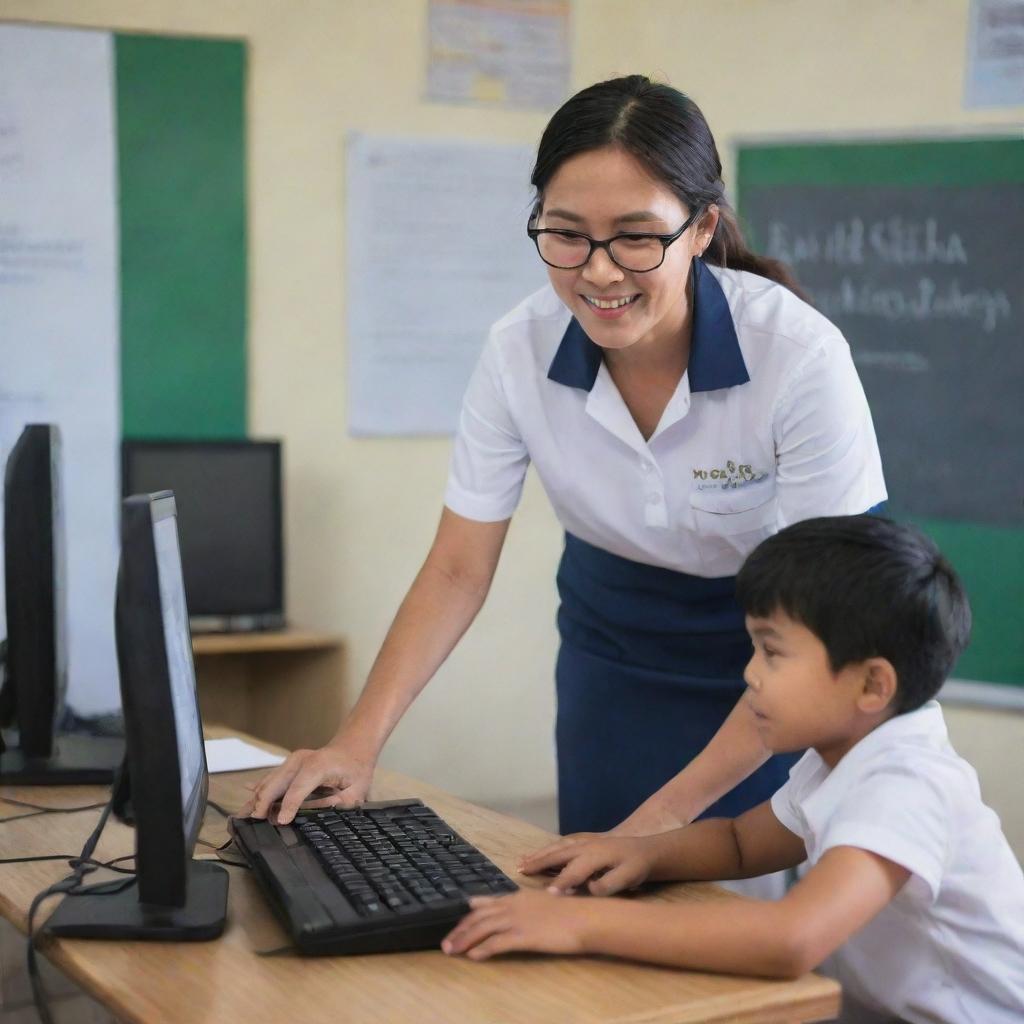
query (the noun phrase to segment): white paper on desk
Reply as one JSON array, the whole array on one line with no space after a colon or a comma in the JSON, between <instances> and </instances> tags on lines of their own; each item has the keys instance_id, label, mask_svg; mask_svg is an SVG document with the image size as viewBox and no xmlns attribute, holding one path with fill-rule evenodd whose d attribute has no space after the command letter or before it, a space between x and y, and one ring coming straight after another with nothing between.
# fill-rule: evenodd
<instances>
[{"instance_id":1,"label":"white paper on desk","mask_svg":"<svg viewBox=\"0 0 1024 1024\"><path fill-rule=\"evenodd\" d=\"M209 773L238 771L278 766L286 759L282 756L275 755L235 737L205 740L206 761Z\"/></svg>"}]
</instances>

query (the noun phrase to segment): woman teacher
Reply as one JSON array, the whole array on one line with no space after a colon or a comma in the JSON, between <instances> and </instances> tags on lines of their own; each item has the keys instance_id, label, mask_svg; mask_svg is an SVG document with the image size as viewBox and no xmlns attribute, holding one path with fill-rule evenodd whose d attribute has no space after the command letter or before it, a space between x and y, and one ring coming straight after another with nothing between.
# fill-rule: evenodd
<instances>
[{"instance_id":1,"label":"woman teacher","mask_svg":"<svg viewBox=\"0 0 1024 1024\"><path fill-rule=\"evenodd\" d=\"M280 798L279 820L286 823L317 785L335 790L322 803L349 807L365 799L379 752L404 712L449 654L483 605L531 461L567 534L558 576L557 746L560 824L563 832L610 830L640 834L675 827L707 812L734 816L769 797L784 780L792 758L768 758L741 694L750 645L733 592L735 573L758 542L791 522L814 516L863 513L886 498L871 416L846 343L837 328L800 298L784 266L749 252L724 197L719 155L703 115L689 98L667 86L633 75L586 88L557 110L542 136L532 179L537 201L528 227L551 282L494 325L466 394L440 523L427 559L404 599L355 707L331 743L318 750L297 751L259 783L248 811L262 818Z\"/></svg>"}]
</instances>

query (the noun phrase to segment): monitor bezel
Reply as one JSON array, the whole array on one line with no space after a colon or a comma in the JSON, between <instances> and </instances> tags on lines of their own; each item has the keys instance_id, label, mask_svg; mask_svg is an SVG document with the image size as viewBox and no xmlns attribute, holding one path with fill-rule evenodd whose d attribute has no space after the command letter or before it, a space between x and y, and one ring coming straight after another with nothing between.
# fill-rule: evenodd
<instances>
[{"instance_id":1,"label":"monitor bezel","mask_svg":"<svg viewBox=\"0 0 1024 1024\"><path fill-rule=\"evenodd\" d=\"M126 734L126 758L136 832L136 862L140 903L179 908L186 903L188 868L201 824L208 792L208 772L204 749L202 773L187 802L183 807L176 726L159 587L159 573L154 535L156 523L176 515L175 499L171 491L131 496L122 501L121 558L118 574L115 619L121 694ZM197 697L197 717L201 723Z\"/></svg>"},{"instance_id":2,"label":"monitor bezel","mask_svg":"<svg viewBox=\"0 0 1024 1024\"><path fill-rule=\"evenodd\" d=\"M285 611L285 585L283 545L282 444L280 440L222 439L183 439L155 438L135 439L125 438L121 445L121 497L126 497L138 490L133 487L132 458L153 451L207 452L264 449L272 455L272 539L271 566L276 602L231 608L189 607L192 618L207 616L240 617L258 616L263 617L275 616L283 618Z\"/></svg>"}]
</instances>

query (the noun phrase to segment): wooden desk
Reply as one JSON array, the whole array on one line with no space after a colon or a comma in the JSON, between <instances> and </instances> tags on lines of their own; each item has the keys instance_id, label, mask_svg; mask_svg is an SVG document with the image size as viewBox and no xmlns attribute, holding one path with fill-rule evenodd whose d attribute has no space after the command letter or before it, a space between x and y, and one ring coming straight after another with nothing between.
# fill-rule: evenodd
<instances>
[{"instance_id":1,"label":"wooden desk","mask_svg":"<svg viewBox=\"0 0 1024 1024\"><path fill-rule=\"evenodd\" d=\"M317 747L331 739L345 711L343 648L338 637L298 629L232 634L196 634L192 640L198 695L204 722L220 723L290 749Z\"/></svg>"},{"instance_id":2,"label":"wooden desk","mask_svg":"<svg viewBox=\"0 0 1024 1024\"><path fill-rule=\"evenodd\" d=\"M130 943L70 940L48 943L45 955L122 1020L174 1024L278 1024L287 1020L302 1024L573 1024L692 1024L699 1021L738 1024L793 1024L831 1019L839 1010L839 988L834 982L812 975L790 982L700 974L596 958L514 956L479 964L446 957L438 951L358 957L304 959L290 955L261 958L256 953L276 949L288 942L249 872L230 866L229 923L222 939L206 943ZM540 829L468 803L406 776L380 771L371 794L376 800L411 795L420 796L511 875L518 856L552 838ZM97 820L98 810L79 814L32 817L0 824L0 847L8 857L77 852ZM0 865L0 912L24 932L28 906L35 893L67 873L66 864L47 863ZM0 794L52 806L75 806L104 798L100 787L3 788ZM211 775L210 798L230 809L240 806L258 772ZM681 902L739 899L709 884L675 885L650 898ZM133 852L132 830L110 821L96 855L108 859ZM222 817L208 809L202 837L218 844L227 835ZM0 803L0 817L21 813L17 807Z\"/></svg>"}]
</instances>

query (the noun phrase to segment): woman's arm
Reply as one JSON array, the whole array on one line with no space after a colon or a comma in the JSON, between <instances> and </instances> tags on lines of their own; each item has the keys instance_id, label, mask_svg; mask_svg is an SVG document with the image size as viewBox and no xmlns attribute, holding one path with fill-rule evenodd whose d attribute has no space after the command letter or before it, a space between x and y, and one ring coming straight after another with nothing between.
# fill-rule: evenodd
<instances>
[{"instance_id":1,"label":"woman's arm","mask_svg":"<svg viewBox=\"0 0 1024 1024\"><path fill-rule=\"evenodd\" d=\"M455 646L481 608L493 578L510 520L479 523L444 509L432 547L425 562L397 612L355 707L329 743L317 750L298 750L260 781L250 805L242 812L265 818L276 800L282 800L277 820L287 824L302 804L353 806L365 799L379 752L402 716ZM317 786L331 787L338 792L319 801L305 801Z\"/></svg>"},{"instance_id":2,"label":"woman's arm","mask_svg":"<svg viewBox=\"0 0 1024 1024\"><path fill-rule=\"evenodd\" d=\"M748 777L768 759L769 751L765 748L756 727L756 719L742 697L718 731L702 752L677 775L644 802L627 818L611 831L618 835L648 835L687 825L724 794Z\"/></svg>"}]
</instances>

